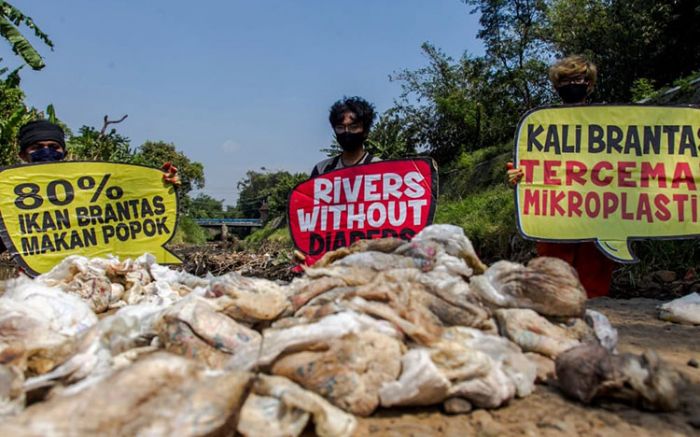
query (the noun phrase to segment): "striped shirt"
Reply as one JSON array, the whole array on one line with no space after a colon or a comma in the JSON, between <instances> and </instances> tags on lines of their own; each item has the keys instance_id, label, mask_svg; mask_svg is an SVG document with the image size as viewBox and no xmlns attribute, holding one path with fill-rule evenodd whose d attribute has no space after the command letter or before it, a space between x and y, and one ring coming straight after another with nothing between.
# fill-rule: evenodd
<instances>
[{"instance_id":1,"label":"striped shirt","mask_svg":"<svg viewBox=\"0 0 700 437\"><path fill-rule=\"evenodd\" d=\"M341 155L337 155L319 162L313 169L310 176L313 177L330 172L331 171L368 163L381 161L381 159L367 152L366 151L362 158L355 164L348 166L346 166L341 158Z\"/></svg>"}]
</instances>

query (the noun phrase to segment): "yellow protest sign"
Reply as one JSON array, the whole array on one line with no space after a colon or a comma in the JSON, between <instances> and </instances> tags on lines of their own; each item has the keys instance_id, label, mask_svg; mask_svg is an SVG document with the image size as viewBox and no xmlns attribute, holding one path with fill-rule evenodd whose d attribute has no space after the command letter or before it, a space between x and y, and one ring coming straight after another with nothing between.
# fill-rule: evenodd
<instances>
[{"instance_id":1,"label":"yellow protest sign","mask_svg":"<svg viewBox=\"0 0 700 437\"><path fill-rule=\"evenodd\" d=\"M524 177L517 187L516 202L518 228L525 237L548 241L580 241L595 240L599 248L611 258L620 262L633 262L637 260L629 248L629 240L652 238L683 238L700 237L700 150L700 108L623 105L593 105L589 106L568 106L536 109L525 115L520 122L516 137L516 165L524 171Z\"/></svg>"},{"instance_id":2,"label":"yellow protest sign","mask_svg":"<svg viewBox=\"0 0 700 437\"><path fill-rule=\"evenodd\" d=\"M174 264L181 261L163 246L174 235L177 219L177 196L174 188L164 183L161 171L143 166L98 162L62 162L24 165L6 168L0 171L0 233L7 248L30 274L40 274L48 271L70 254L90 257L119 256L120 258L137 257L147 252L153 254L159 263Z\"/></svg>"}]
</instances>

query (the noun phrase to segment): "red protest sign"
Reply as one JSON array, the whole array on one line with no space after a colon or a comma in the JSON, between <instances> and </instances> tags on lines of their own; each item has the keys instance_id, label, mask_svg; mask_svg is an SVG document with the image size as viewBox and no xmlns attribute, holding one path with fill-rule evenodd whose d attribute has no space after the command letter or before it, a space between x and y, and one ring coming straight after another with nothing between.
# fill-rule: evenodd
<instances>
[{"instance_id":1,"label":"red protest sign","mask_svg":"<svg viewBox=\"0 0 700 437\"><path fill-rule=\"evenodd\" d=\"M296 247L307 256L307 264L312 264L323 256L326 252L347 246L360 239L395 237L409 240L418 232L432 222L436 205L437 187L437 170L429 158L418 158L377 162L333 171L313 178L297 185L291 194L288 204L288 221L292 238Z\"/></svg>"}]
</instances>

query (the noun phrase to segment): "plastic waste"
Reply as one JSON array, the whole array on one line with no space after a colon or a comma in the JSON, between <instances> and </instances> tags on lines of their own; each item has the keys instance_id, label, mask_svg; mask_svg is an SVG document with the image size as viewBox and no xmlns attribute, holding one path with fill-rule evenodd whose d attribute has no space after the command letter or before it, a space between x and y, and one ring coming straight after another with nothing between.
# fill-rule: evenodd
<instances>
[{"instance_id":1,"label":"plastic waste","mask_svg":"<svg viewBox=\"0 0 700 437\"><path fill-rule=\"evenodd\" d=\"M700 294L694 292L685 296L663 304L658 307L659 317L662 320L683 324L700 325Z\"/></svg>"}]
</instances>

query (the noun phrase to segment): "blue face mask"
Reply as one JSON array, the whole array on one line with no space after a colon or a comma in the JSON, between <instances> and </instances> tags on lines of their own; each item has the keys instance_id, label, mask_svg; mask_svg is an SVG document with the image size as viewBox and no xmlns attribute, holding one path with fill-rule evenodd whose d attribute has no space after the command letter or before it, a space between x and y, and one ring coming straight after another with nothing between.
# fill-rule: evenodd
<instances>
[{"instance_id":1,"label":"blue face mask","mask_svg":"<svg viewBox=\"0 0 700 437\"><path fill-rule=\"evenodd\" d=\"M64 157L64 153L51 148L45 147L34 152L30 154L31 162L53 162L62 160Z\"/></svg>"}]
</instances>

